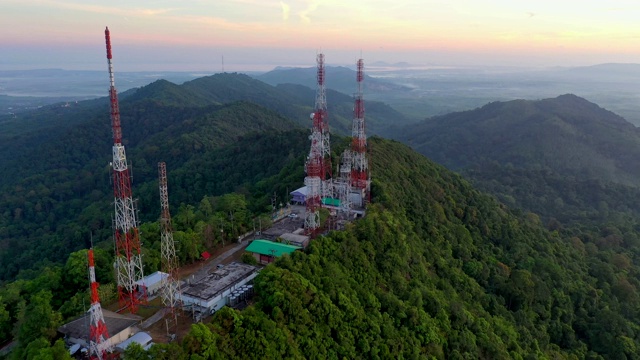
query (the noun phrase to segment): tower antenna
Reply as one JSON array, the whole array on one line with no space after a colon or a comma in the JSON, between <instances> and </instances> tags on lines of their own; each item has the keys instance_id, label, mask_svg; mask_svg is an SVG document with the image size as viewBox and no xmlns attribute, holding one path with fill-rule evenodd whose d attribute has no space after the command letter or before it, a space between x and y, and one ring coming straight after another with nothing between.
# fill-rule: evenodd
<instances>
[{"instance_id":1,"label":"tower antenna","mask_svg":"<svg viewBox=\"0 0 640 360\"><path fill-rule=\"evenodd\" d=\"M316 236L320 229L319 210L322 205L322 198L329 198L333 197L333 188L331 174L332 170L330 153L330 139L329 128L327 120L327 108L325 84L325 77L324 54L320 53L316 55L317 69L317 86L314 113L311 114L312 124L311 134L309 137L311 144L310 152L305 167L306 172L305 183L307 187L305 227L305 233L311 237Z\"/></svg>"},{"instance_id":2,"label":"tower antenna","mask_svg":"<svg viewBox=\"0 0 640 360\"><path fill-rule=\"evenodd\" d=\"M351 183L352 187L358 191L362 200L361 206L363 206L368 196L370 189L370 185L369 168L367 156L367 142L365 130L365 111L363 95L364 63L362 59L359 59L356 64L357 66L357 73L356 77L357 85L357 91L355 95L354 112L354 118L352 124L352 142L351 147L353 159L352 160Z\"/></svg>"},{"instance_id":3,"label":"tower antenna","mask_svg":"<svg viewBox=\"0 0 640 360\"><path fill-rule=\"evenodd\" d=\"M138 304L146 302L146 290L139 291L137 285L142 284L141 288L145 289L143 282L143 268L140 243L134 202L132 198L131 181L124 145L122 143L122 134L119 107L113 72L110 32L107 26L105 30L105 37L110 85L109 92L111 121L114 144L112 148L113 162L112 160L115 211L114 222L114 236L116 252L115 267L119 301L121 308L127 309L132 313L137 312Z\"/></svg>"},{"instance_id":4,"label":"tower antenna","mask_svg":"<svg viewBox=\"0 0 640 360\"><path fill-rule=\"evenodd\" d=\"M99 284L96 282L95 273L93 248L88 249L89 276L91 295L91 306L89 310L90 324L90 336L89 345L90 355L92 360L96 359L99 360L107 359L109 353L110 353L114 350L110 341L108 332L101 307L98 291Z\"/></svg>"},{"instance_id":5,"label":"tower antenna","mask_svg":"<svg viewBox=\"0 0 640 360\"><path fill-rule=\"evenodd\" d=\"M164 306L168 308L177 322L177 312L180 306L181 295L180 295L178 265L176 254L169 208L166 166L166 162L159 162L158 165L161 212L160 222L161 232L161 269L168 275L163 281L161 295Z\"/></svg>"}]
</instances>

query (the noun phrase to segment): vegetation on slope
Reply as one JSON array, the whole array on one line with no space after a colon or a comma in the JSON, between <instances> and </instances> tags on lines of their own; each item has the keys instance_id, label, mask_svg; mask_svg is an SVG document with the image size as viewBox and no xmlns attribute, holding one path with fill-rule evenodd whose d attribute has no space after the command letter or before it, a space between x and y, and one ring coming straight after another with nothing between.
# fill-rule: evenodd
<instances>
[{"instance_id":1,"label":"vegetation on slope","mask_svg":"<svg viewBox=\"0 0 640 360\"><path fill-rule=\"evenodd\" d=\"M48 262L65 259L69 252L87 247L87 233L97 231L97 239L104 240L109 238L112 194L108 164L111 144L109 124L103 120L95 119L69 130L64 137L42 144L34 144L33 149L17 155L5 168L12 169L0 182L0 239L0 281L13 279L20 271L39 267ZM232 176L237 173L275 174L280 170L269 165L283 165L290 161L290 148L301 149L305 137L302 131L291 131L285 134L276 134L297 127L273 112L249 103L235 103L197 108L181 108L157 104L151 106L146 99L122 105L124 137L129 157L133 162L132 171L135 197L140 198L139 207L142 220L156 219L157 213L157 161L167 161L169 173L182 168L181 177L191 176L195 179L208 179L199 174L208 173L207 169L195 167L212 165L201 158L203 154L224 155L220 162L227 167L217 170L220 176ZM242 184L221 182L213 192L210 185L201 181L172 196L172 204L194 200L198 201L205 195L217 195L233 191ZM244 156L254 154L251 169L240 169L234 161L237 157L210 152L225 146ZM263 145L266 140L286 147L265 153L254 146ZM257 142L258 136L252 134L270 132L275 134ZM239 150L234 144L241 144L245 147ZM283 159L274 159L281 154Z\"/></svg>"},{"instance_id":2,"label":"vegetation on slope","mask_svg":"<svg viewBox=\"0 0 640 360\"><path fill-rule=\"evenodd\" d=\"M402 130L395 136L430 158L469 177L479 188L491 192L507 204L539 213L546 219L555 218L565 222L608 221L615 217L640 214L640 208L636 199L640 198L640 131L622 118L574 95L564 95L556 98L534 101L521 100L492 103L478 109L431 118L418 125Z\"/></svg>"},{"instance_id":3,"label":"vegetation on slope","mask_svg":"<svg viewBox=\"0 0 640 360\"><path fill-rule=\"evenodd\" d=\"M372 156L375 176L373 205L368 208L367 216L341 232L333 232L312 242L308 250L284 257L265 268L255 280L257 301L243 312L225 308L215 314L212 323L194 325L181 344L157 345L147 353L138 350L128 353L128 359L247 358L382 358L507 359L566 358L611 359L638 358L638 269L631 261L638 255L630 252L607 259L607 251L598 251L597 245L563 237L559 233L546 231L533 216L515 216L490 197L480 193L458 176L394 142L372 138Z\"/></svg>"}]
</instances>

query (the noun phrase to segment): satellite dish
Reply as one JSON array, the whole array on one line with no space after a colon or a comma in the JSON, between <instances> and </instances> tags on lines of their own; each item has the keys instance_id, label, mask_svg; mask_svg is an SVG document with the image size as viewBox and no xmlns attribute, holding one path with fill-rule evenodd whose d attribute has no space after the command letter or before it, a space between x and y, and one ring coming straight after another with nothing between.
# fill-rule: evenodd
<instances>
[{"instance_id":1,"label":"satellite dish","mask_svg":"<svg viewBox=\"0 0 640 360\"><path fill-rule=\"evenodd\" d=\"M310 115L310 119L313 119L315 115L315 113L311 113Z\"/></svg>"}]
</instances>

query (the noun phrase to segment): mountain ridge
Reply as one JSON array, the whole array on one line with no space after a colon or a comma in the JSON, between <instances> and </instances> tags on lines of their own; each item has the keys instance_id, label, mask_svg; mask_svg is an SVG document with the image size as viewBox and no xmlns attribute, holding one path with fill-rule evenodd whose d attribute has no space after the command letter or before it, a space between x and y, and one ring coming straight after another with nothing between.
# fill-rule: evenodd
<instances>
[{"instance_id":1,"label":"mountain ridge","mask_svg":"<svg viewBox=\"0 0 640 360\"><path fill-rule=\"evenodd\" d=\"M619 116L575 95L567 94L555 98L539 100L516 100L504 102L493 102L477 109L430 118L420 123L396 131L392 136L410 145L419 152L440 163L469 177L479 187L494 194L510 205L537 212L546 217L562 218L568 221L581 217L577 212L567 210L569 205L587 208L597 214L598 202L603 201L613 208L625 209L634 214L640 214L640 208L634 204L640 190L640 130ZM615 203L620 197L606 191L607 183L627 194L625 204ZM565 190L572 187L591 190L601 195L601 200L594 200L597 196ZM530 193L537 193L538 199L520 189L531 189ZM545 186L550 197L543 196Z\"/></svg>"}]
</instances>

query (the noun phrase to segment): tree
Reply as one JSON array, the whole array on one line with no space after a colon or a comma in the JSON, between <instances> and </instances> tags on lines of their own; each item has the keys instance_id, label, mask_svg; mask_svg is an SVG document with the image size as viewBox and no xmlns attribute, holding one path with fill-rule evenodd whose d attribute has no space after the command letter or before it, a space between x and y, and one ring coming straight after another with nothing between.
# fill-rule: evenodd
<instances>
[{"instance_id":1,"label":"tree","mask_svg":"<svg viewBox=\"0 0 640 360\"><path fill-rule=\"evenodd\" d=\"M4 343L6 341L10 339L10 337L12 326L11 321L11 317L1 296L0 297L0 343Z\"/></svg>"},{"instance_id":2,"label":"tree","mask_svg":"<svg viewBox=\"0 0 640 360\"><path fill-rule=\"evenodd\" d=\"M124 353L124 359L127 360L149 360L150 358L146 351L143 348L140 344L134 342L129 345L126 349Z\"/></svg>"},{"instance_id":3,"label":"tree","mask_svg":"<svg viewBox=\"0 0 640 360\"><path fill-rule=\"evenodd\" d=\"M61 324L61 315L53 310L50 303L53 296L51 292L43 290L32 296L25 310L24 318L19 326L17 337L21 347L29 344L33 341L41 337L45 339L50 340L55 337L57 327Z\"/></svg>"}]
</instances>

